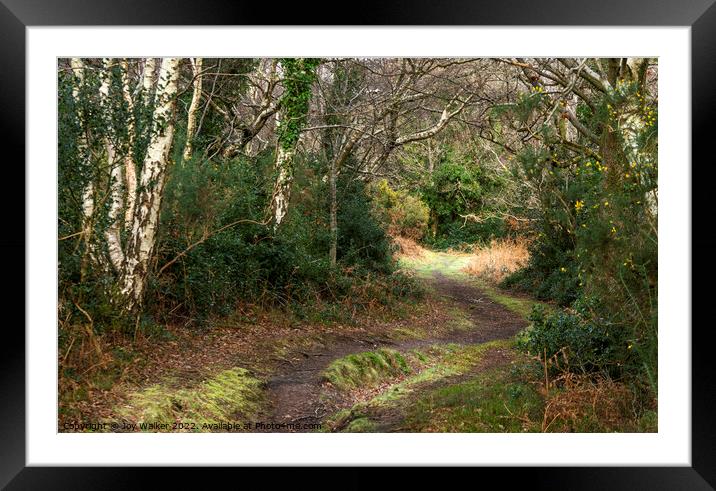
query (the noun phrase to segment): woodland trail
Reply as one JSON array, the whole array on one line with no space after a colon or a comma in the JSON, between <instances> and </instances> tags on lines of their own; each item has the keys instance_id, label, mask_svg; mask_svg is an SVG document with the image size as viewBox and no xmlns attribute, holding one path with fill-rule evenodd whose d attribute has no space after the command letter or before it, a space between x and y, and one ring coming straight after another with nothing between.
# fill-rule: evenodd
<instances>
[{"instance_id":1,"label":"woodland trail","mask_svg":"<svg viewBox=\"0 0 716 491\"><path fill-rule=\"evenodd\" d=\"M439 337L398 341L382 339L364 339L347 341L329 346L319 351L305 353L302 361L290 364L266 382L270 409L260 419L281 425L281 429L271 429L266 431L311 431L329 415L340 409L343 401L331 401L321 397L323 384L322 371L333 361L346 355L368 351L383 347L403 351L432 345L449 344L469 345L511 338L527 325L521 316L489 298L484 292L459 271L463 257L433 252L429 261L421 264L418 272L427 283L431 294L445 297L456 307L465 311L471 324L468 328L454 329Z\"/></svg>"}]
</instances>

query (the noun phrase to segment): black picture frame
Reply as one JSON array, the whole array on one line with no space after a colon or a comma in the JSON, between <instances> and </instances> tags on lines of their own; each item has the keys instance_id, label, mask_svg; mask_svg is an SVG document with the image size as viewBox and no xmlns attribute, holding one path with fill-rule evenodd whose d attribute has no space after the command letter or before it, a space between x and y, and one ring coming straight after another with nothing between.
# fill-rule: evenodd
<instances>
[{"instance_id":1,"label":"black picture frame","mask_svg":"<svg viewBox=\"0 0 716 491\"><path fill-rule=\"evenodd\" d=\"M691 26L692 96L692 162L701 162L701 167L692 164L692 226L711 220L710 180L703 173L713 168L709 137L716 110L716 0L604 0L597 2L582 0L545 0L538 2L507 0L485 2L462 0L440 3L427 0L360 1L343 12L333 3L325 8L318 2L273 6L263 2L164 0L63 0L0 0L0 56L2 71L0 97L0 116L5 179L12 179L17 196L2 193L3 209L15 212L3 215L3 233L0 238L3 261L18 268L17 275L5 278L11 286L3 297L6 313L15 312L25 303L24 274L26 256L24 202L24 172L25 140L25 28L29 26L140 25L295 25L300 22L304 25L459 25L640 26ZM479 469L480 478L509 474L511 486L520 481L534 489L713 489L716 484L716 426L710 405L716 386L709 339L711 323L697 324L692 321L692 467L656 467ZM26 467L25 418L25 338L17 323L8 324L3 334L0 404L0 485L12 489L126 489L140 477L128 468L77 468ZM716 246L716 233L700 231L699 238L692 237L692 265L699 259L699 277L713 278L713 259L706 256ZM164 485L178 477L186 488L194 475L205 481L209 472L162 472ZM711 288L698 288L692 274L692 306L709 305ZM368 478L354 476L347 481L364 488ZM211 479L223 476L223 472L211 473ZM17 156L13 160L7 157L9 149ZM23 213L18 212L18 203L23 203ZM19 318L24 326L24 310Z\"/></svg>"}]
</instances>

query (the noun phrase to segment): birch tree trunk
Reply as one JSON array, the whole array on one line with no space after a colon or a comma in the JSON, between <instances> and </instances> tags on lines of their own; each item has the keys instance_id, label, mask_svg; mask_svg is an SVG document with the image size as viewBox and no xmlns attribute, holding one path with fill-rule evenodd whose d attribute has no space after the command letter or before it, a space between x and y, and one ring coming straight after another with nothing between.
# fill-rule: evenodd
<instances>
[{"instance_id":1,"label":"birch tree trunk","mask_svg":"<svg viewBox=\"0 0 716 491\"><path fill-rule=\"evenodd\" d=\"M274 233L283 221L287 213L294 171L293 162L301 131L307 118L315 73L319 61L308 59L300 58L298 59L283 59L279 67L284 75L284 93L281 99L282 110L277 114L278 139L275 163L277 172L270 208L273 224Z\"/></svg>"},{"instance_id":2,"label":"birch tree trunk","mask_svg":"<svg viewBox=\"0 0 716 491\"><path fill-rule=\"evenodd\" d=\"M94 188L93 181L90 179L85 186L82 193L82 233L84 245L84 250L81 261L80 268L80 274L83 281L86 276L90 262L94 261L94 257L92 241L92 235L94 212ZM80 88L84 82L84 72L85 68L84 64L80 58L71 58L70 63L75 79L75 82L72 93L75 104L80 105ZM82 159L86 159L88 152L88 144L86 139L86 135L82 134L78 143L78 149ZM84 122L81 112L78 116L80 123L84 130Z\"/></svg>"},{"instance_id":3,"label":"birch tree trunk","mask_svg":"<svg viewBox=\"0 0 716 491\"><path fill-rule=\"evenodd\" d=\"M287 213L291 187L293 179L293 164L294 148L285 148L280 145L277 150L276 165L278 173L274 186L271 209L272 209L273 227L275 232L283 221Z\"/></svg>"},{"instance_id":4,"label":"birch tree trunk","mask_svg":"<svg viewBox=\"0 0 716 491\"><path fill-rule=\"evenodd\" d=\"M84 102L82 92L86 68L82 60L75 58L69 63L76 78L72 96L77 104L95 101L102 129L95 135L87 127L79 140L80 159L86 160L93 173L82 191L82 235L86 247L81 267L83 277L90 266L97 267L100 273L112 279L106 292L117 307L131 314L136 314L141 306L149 270L150 258L155 246L160 207L168 162L174 134L174 117L178 84L180 58L167 58L162 60L158 80L155 76L156 59L147 59L144 64L144 71L134 97L130 85L128 60L104 59L98 70L100 90ZM139 178L135 158L138 126L134 118L135 98L136 94L151 113L147 135L149 139ZM118 109L127 111L127 133L117 128ZM95 234L94 229L98 223L106 224L104 230ZM79 112L80 123L84 128L83 113ZM121 80L114 78L121 73ZM99 139L93 144L94 136Z\"/></svg>"},{"instance_id":5,"label":"birch tree trunk","mask_svg":"<svg viewBox=\"0 0 716 491\"><path fill-rule=\"evenodd\" d=\"M152 90L155 84L156 58L148 58L145 62L144 70L142 80L142 94L145 105L148 105L151 99Z\"/></svg>"},{"instance_id":6,"label":"birch tree trunk","mask_svg":"<svg viewBox=\"0 0 716 491\"><path fill-rule=\"evenodd\" d=\"M105 143L108 166L110 170L110 204L108 216L109 224L105 232L105 238L111 266L116 273L121 273L124 262L124 254L121 242L121 229L120 216L124 206L124 180L122 164L118 163L116 143L113 139L112 131L108 131L105 137ZM102 84L100 88L100 99L105 118L109 119L111 111L110 92L110 72L113 62L112 58L104 58L103 66ZM106 127L110 127L109 120Z\"/></svg>"},{"instance_id":7,"label":"birch tree trunk","mask_svg":"<svg viewBox=\"0 0 716 491\"><path fill-rule=\"evenodd\" d=\"M155 107L153 115L152 133L146 156L143 163L135 212L127 244L126 258L120 281L120 296L124 307L128 312L135 313L141 307L149 270L151 254L155 245L160 207L169 156L174 134L174 125L173 116L175 111L180 58L164 58L161 64L159 79L155 95Z\"/></svg>"},{"instance_id":8,"label":"birch tree trunk","mask_svg":"<svg viewBox=\"0 0 716 491\"><path fill-rule=\"evenodd\" d=\"M195 58L193 64L194 81L193 82L193 94L188 113L186 136L186 139L183 154L183 160L188 160L191 158L193 150L193 140L196 129L196 117L201 99L202 87L202 74L203 58Z\"/></svg>"},{"instance_id":9,"label":"birch tree trunk","mask_svg":"<svg viewBox=\"0 0 716 491\"><path fill-rule=\"evenodd\" d=\"M134 117L134 104L129 83L129 69L127 60L125 58L122 63L122 90L124 99L127 104L129 116L128 125L128 147L124 159L126 187L126 194L127 198L124 221L124 225L125 229L130 229L134 215L135 202L137 191L137 185L136 166L134 157L134 153L136 141L136 123Z\"/></svg>"}]
</instances>

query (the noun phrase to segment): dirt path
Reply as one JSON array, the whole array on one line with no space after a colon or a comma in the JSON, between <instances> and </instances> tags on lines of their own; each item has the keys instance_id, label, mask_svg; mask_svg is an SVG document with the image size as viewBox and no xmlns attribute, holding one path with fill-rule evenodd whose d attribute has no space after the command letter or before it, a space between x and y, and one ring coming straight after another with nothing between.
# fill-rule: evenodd
<instances>
[{"instance_id":1,"label":"dirt path","mask_svg":"<svg viewBox=\"0 0 716 491\"><path fill-rule=\"evenodd\" d=\"M471 325L467 328L455 329L440 337L427 339L414 339L402 341L392 341L380 339L347 340L330 346L320 351L304 353L304 359L296 363L286 363L286 367L268 381L267 388L271 410L258 419L283 426L265 431L310 431L310 427L319 423L328 415L345 406L346 401L322 397L322 385L321 372L334 360L352 353L370 351L380 347L388 347L402 351L430 345L454 343L463 344L473 344L512 337L527 324L523 318L492 300L478 288L454 275L446 276L442 271L455 271L454 259L446 254L441 254L438 261L430 264L423 271L435 294L445 297L457 307L469 313Z\"/></svg>"}]
</instances>

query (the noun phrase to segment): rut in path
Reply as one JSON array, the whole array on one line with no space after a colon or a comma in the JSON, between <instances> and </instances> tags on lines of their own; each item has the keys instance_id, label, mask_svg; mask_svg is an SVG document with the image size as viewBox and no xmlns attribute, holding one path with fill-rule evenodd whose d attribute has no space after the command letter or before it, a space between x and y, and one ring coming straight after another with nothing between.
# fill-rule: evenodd
<instances>
[{"instance_id":1,"label":"rut in path","mask_svg":"<svg viewBox=\"0 0 716 491\"><path fill-rule=\"evenodd\" d=\"M320 423L324 417L338 409L335 405L329 407L327 402L320 400L322 382L321 373L333 360L350 354L373 350L380 347L388 347L399 350L407 350L429 345L455 343L464 344L475 344L494 340L507 339L513 336L526 325L525 320L501 305L490 300L479 288L445 276L440 271L434 271L430 281L437 293L453 301L459 306L469 311L472 327L468 329L454 330L439 338L398 341L392 341L384 339L352 340L336 343L319 352L305 354L305 359L288 367L284 371L270 379L267 384L268 396L271 406L270 411L261 418L263 421L280 424L287 423L290 430L273 429L268 431L303 431L296 428L310 424Z\"/></svg>"}]
</instances>

